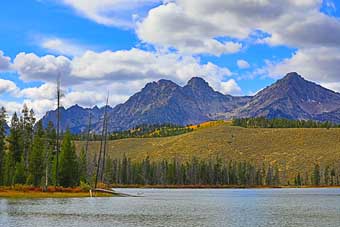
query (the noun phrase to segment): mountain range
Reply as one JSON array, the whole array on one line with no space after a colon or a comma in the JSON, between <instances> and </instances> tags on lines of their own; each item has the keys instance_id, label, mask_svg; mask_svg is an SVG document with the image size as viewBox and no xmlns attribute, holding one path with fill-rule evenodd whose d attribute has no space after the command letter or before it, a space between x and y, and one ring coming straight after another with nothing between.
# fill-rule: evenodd
<instances>
[{"instance_id":1,"label":"mountain range","mask_svg":"<svg viewBox=\"0 0 340 227\"><path fill-rule=\"evenodd\" d=\"M191 78L186 85L182 87L171 81L162 79L156 82L149 83L139 92L130 97L125 103L113 107L107 106L109 120L109 131L116 131L125 130L141 124L156 124L169 123L181 125L196 124L210 120L255 117L298 119L322 121L330 121L336 123L340 123L340 93L332 91L312 82L306 80L297 73L292 72L272 85L267 87L259 92L254 96L237 96L225 95L212 89L206 81L198 77ZM74 133L79 133L87 130L89 119L90 112L93 119L91 129L98 133L102 127L102 120L105 107L82 108L78 104L67 109L60 107L61 119L61 130L68 128ZM56 109L47 113L41 120L45 126L51 121L56 124Z\"/></svg>"}]
</instances>

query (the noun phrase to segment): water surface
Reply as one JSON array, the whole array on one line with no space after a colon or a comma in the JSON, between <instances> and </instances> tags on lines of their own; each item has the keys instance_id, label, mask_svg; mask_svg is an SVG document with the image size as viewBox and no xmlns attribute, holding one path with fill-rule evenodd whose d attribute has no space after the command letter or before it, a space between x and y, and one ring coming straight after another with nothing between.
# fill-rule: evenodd
<instances>
[{"instance_id":1,"label":"water surface","mask_svg":"<svg viewBox=\"0 0 340 227\"><path fill-rule=\"evenodd\" d=\"M84 198L64 199L0 199L0 226L80 226L84 227L103 226L226 226L340 226L340 189L334 189L120 189L120 191L133 194L142 193L143 197Z\"/></svg>"}]
</instances>

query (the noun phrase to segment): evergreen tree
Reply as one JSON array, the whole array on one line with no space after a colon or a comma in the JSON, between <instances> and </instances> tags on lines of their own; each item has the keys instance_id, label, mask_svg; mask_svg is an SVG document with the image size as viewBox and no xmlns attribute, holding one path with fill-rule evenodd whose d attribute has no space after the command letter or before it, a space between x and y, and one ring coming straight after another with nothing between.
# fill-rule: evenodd
<instances>
[{"instance_id":1,"label":"evergreen tree","mask_svg":"<svg viewBox=\"0 0 340 227\"><path fill-rule=\"evenodd\" d=\"M64 136L62 143L60 156L59 165L59 181L61 186L67 187L71 187L79 185L79 170L77 157L74 144L71 139L71 134L69 130L67 130Z\"/></svg>"},{"instance_id":2,"label":"evergreen tree","mask_svg":"<svg viewBox=\"0 0 340 227\"><path fill-rule=\"evenodd\" d=\"M8 138L9 151L10 153L13 157L14 162L20 162L22 154L22 148L21 146L22 142L22 138L20 124L19 119L16 113L14 113L12 119L11 118L11 123L10 134Z\"/></svg>"},{"instance_id":3,"label":"evergreen tree","mask_svg":"<svg viewBox=\"0 0 340 227\"><path fill-rule=\"evenodd\" d=\"M4 172L3 174L4 165L5 147L6 129L6 111L4 107L1 107L0 112L0 185L3 185L3 178Z\"/></svg>"},{"instance_id":4,"label":"evergreen tree","mask_svg":"<svg viewBox=\"0 0 340 227\"><path fill-rule=\"evenodd\" d=\"M22 137L21 144L23 150L25 163L25 167L28 168L29 160L29 156L32 150L33 139L34 129L33 129L35 122L34 112L33 109L29 110L26 104L24 104L22 111L22 115L20 121L20 125Z\"/></svg>"},{"instance_id":5,"label":"evergreen tree","mask_svg":"<svg viewBox=\"0 0 340 227\"><path fill-rule=\"evenodd\" d=\"M266 185L273 185L273 168L269 165L266 176Z\"/></svg>"},{"instance_id":6,"label":"evergreen tree","mask_svg":"<svg viewBox=\"0 0 340 227\"><path fill-rule=\"evenodd\" d=\"M320 166L317 164L315 164L312 176L313 185L317 186L320 185Z\"/></svg>"},{"instance_id":7,"label":"evergreen tree","mask_svg":"<svg viewBox=\"0 0 340 227\"><path fill-rule=\"evenodd\" d=\"M24 158L22 157L20 162L17 162L15 166L14 183L17 184L25 184L26 182L25 165Z\"/></svg>"},{"instance_id":8,"label":"evergreen tree","mask_svg":"<svg viewBox=\"0 0 340 227\"><path fill-rule=\"evenodd\" d=\"M84 182L88 182L87 173L87 155L85 150L84 147L83 147L80 153L79 160L79 167L80 181Z\"/></svg>"},{"instance_id":9,"label":"evergreen tree","mask_svg":"<svg viewBox=\"0 0 340 227\"><path fill-rule=\"evenodd\" d=\"M15 163L13 157L13 155L9 152L7 153L5 153L4 159L3 176L3 184L7 186L13 185L13 178L15 170Z\"/></svg>"},{"instance_id":10,"label":"evergreen tree","mask_svg":"<svg viewBox=\"0 0 340 227\"><path fill-rule=\"evenodd\" d=\"M280 178L279 169L277 165L276 164L274 169L273 184L276 185L280 185Z\"/></svg>"},{"instance_id":11,"label":"evergreen tree","mask_svg":"<svg viewBox=\"0 0 340 227\"><path fill-rule=\"evenodd\" d=\"M109 155L106 159L105 169L104 174L104 182L109 184L113 183L114 176L113 172L114 174L113 167L113 162Z\"/></svg>"},{"instance_id":12,"label":"evergreen tree","mask_svg":"<svg viewBox=\"0 0 340 227\"><path fill-rule=\"evenodd\" d=\"M44 163L45 159L44 156L45 152L44 148L45 146L44 139L44 133L43 129L42 124L40 121L37 125L37 129L34 136L32 154L30 155L29 170L29 178L28 183L32 183L35 186L40 186L41 184L42 177L43 177L45 172Z\"/></svg>"}]
</instances>

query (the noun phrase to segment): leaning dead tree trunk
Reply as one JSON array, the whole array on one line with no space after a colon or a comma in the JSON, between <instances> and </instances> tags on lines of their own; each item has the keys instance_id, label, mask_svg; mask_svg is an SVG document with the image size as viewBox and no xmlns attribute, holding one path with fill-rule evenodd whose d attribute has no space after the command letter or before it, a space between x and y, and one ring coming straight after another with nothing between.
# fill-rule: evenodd
<instances>
[{"instance_id":1,"label":"leaning dead tree trunk","mask_svg":"<svg viewBox=\"0 0 340 227\"><path fill-rule=\"evenodd\" d=\"M89 118L88 127L86 141L85 148L86 162L86 166L88 166L89 160L89 156L88 151L89 147L89 143L91 131L92 118L92 114L90 109L89 114ZM90 168L86 168L86 174L89 175L89 171L88 169Z\"/></svg>"},{"instance_id":2,"label":"leaning dead tree trunk","mask_svg":"<svg viewBox=\"0 0 340 227\"><path fill-rule=\"evenodd\" d=\"M57 84L57 123L56 148L56 173L55 186L58 186L59 184L59 158L60 144L59 140L60 134L60 100L61 96L60 87L60 75L58 75Z\"/></svg>"},{"instance_id":3,"label":"leaning dead tree trunk","mask_svg":"<svg viewBox=\"0 0 340 227\"><path fill-rule=\"evenodd\" d=\"M103 145L106 128L107 112L108 102L109 96L108 94L106 101L106 105L104 111L103 123L102 130L100 146L99 156L98 158L96 174L94 188L97 188L97 186L99 174L101 163L101 159L103 151Z\"/></svg>"},{"instance_id":4,"label":"leaning dead tree trunk","mask_svg":"<svg viewBox=\"0 0 340 227\"><path fill-rule=\"evenodd\" d=\"M107 143L108 128L108 124L109 118L107 115L105 123L104 143L103 148L103 157L102 166L101 177L101 181L104 182L104 178L105 164L106 159Z\"/></svg>"}]
</instances>

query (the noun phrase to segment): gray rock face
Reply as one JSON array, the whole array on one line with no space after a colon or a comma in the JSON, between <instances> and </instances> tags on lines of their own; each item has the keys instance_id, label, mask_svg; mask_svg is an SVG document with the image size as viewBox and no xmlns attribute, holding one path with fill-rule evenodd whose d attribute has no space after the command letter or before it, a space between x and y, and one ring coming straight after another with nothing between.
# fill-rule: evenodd
<instances>
[{"instance_id":1,"label":"gray rock face","mask_svg":"<svg viewBox=\"0 0 340 227\"><path fill-rule=\"evenodd\" d=\"M244 106L236 109L229 114L229 117L255 117L262 116L270 118L304 119L320 120L324 115L324 120L326 120L338 122L338 120L327 113L335 111L340 107L340 94L320 86L312 82L306 80L295 72L286 75L283 79L279 80L274 84L264 89L257 94Z\"/></svg>"},{"instance_id":2,"label":"gray rock face","mask_svg":"<svg viewBox=\"0 0 340 227\"><path fill-rule=\"evenodd\" d=\"M183 88L169 80L160 80L156 82L149 83L139 92L130 97L125 103L120 104L113 108L109 107L109 131L116 131L128 129L141 124L155 124L170 123L182 125L195 124L210 120L263 116L269 118L308 119L323 121L331 121L336 123L340 123L340 94L322 87L312 82L306 80L296 73L289 73L282 79L261 91L253 97L236 97L229 95L225 95L213 90L206 81L201 78L197 77L192 78ZM102 118L104 111L104 107L100 108L96 107L88 109L76 105L67 109L61 108L61 129L70 128L72 132L77 133L83 132L87 129L89 113L91 110L93 123L92 127L96 132L100 132L102 125ZM42 120L45 127L50 120L55 124L56 115L56 111L49 111Z\"/></svg>"},{"instance_id":3,"label":"gray rock face","mask_svg":"<svg viewBox=\"0 0 340 227\"><path fill-rule=\"evenodd\" d=\"M130 97L125 103L120 104L113 108L109 108L109 127L110 131L115 131L128 129L141 124L155 124L170 123L182 125L196 124L213 119L217 119L220 115L243 105L250 100L250 97L235 97L228 95L224 95L213 90L206 81L201 78L195 77L190 80L186 86L182 87L168 80L160 80L156 82L149 83L139 92ZM64 130L69 127L73 133L79 133L87 129L89 112L91 111L93 116L93 127L96 132L100 132L102 125L102 117L104 112L104 108L100 108L86 109L76 105L67 109L61 108L61 128ZM55 125L56 119L56 111L49 111L42 120L45 127L51 120Z\"/></svg>"}]
</instances>

